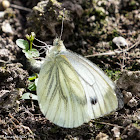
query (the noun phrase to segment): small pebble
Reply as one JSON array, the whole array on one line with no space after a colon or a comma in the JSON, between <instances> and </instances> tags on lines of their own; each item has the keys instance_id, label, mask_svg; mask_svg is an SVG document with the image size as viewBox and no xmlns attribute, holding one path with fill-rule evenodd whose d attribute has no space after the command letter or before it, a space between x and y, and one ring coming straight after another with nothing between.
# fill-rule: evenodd
<instances>
[{"instance_id":1,"label":"small pebble","mask_svg":"<svg viewBox=\"0 0 140 140\"><path fill-rule=\"evenodd\" d=\"M124 98L124 103L127 104L132 98L132 93L130 92L128 92L124 90L122 91Z\"/></svg>"},{"instance_id":2,"label":"small pebble","mask_svg":"<svg viewBox=\"0 0 140 140\"><path fill-rule=\"evenodd\" d=\"M2 27L2 31L6 33L14 34L14 33L11 26L8 22L3 22Z\"/></svg>"},{"instance_id":3,"label":"small pebble","mask_svg":"<svg viewBox=\"0 0 140 140\"><path fill-rule=\"evenodd\" d=\"M7 0L3 0L1 3L3 8L6 9L10 7L10 2Z\"/></svg>"},{"instance_id":4,"label":"small pebble","mask_svg":"<svg viewBox=\"0 0 140 140\"><path fill-rule=\"evenodd\" d=\"M123 46L122 47L128 46L128 44L126 40L124 39L126 38L124 38L120 36L118 37L113 38L113 40L112 40L114 44L115 44L119 47Z\"/></svg>"}]
</instances>

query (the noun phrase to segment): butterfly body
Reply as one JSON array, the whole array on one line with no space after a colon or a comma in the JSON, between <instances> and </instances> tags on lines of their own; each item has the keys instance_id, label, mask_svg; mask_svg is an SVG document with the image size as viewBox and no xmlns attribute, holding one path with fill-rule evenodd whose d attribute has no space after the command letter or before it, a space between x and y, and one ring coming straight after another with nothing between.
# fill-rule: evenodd
<instances>
[{"instance_id":1,"label":"butterfly body","mask_svg":"<svg viewBox=\"0 0 140 140\"><path fill-rule=\"evenodd\" d=\"M122 98L120 94L115 93L115 84L105 75L103 71L94 64L88 60L79 55L67 50L66 49L63 43L60 39L55 39L53 45L50 49L47 55L43 65L42 65L37 86L37 93L39 105L42 112L46 117L50 121L62 127L70 128L77 127L91 120L105 115L110 113L110 112L114 111L119 107L123 106ZM118 100L118 94L120 99Z\"/></svg>"}]
</instances>

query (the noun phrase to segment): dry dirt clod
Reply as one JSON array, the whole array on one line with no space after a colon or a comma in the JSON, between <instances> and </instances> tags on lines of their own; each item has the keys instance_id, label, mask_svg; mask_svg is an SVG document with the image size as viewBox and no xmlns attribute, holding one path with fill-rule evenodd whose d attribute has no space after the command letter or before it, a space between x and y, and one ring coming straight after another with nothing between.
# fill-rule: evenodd
<instances>
[{"instance_id":1,"label":"dry dirt clod","mask_svg":"<svg viewBox=\"0 0 140 140\"><path fill-rule=\"evenodd\" d=\"M0 92L0 108L7 109L11 108L16 106L17 102L16 101L17 99L18 101L19 97L18 91L14 90L16 91L2 90Z\"/></svg>"},{"instance_id":2,"label":"dry dirt clod","mask_svg":"<svg viewBox=\"0 0 140 140\"><path fill-rule=\"evenodd\" d=\"M132 97L132 93L130 92L128 92L124 90L122 91L124 98L124 104L126 104L130 101Z\"/></svg>"},{"instance_id":3,"label":"dry dirt clod","mask_svg":"<svg viewBox=\"0 0 140 140\"><path fill-rule=\"evenodd\" d=\"M132 95L136 95L136 96L140 97L140 71L124 71L120 77L117 82L118 87L121 89L128 91L132 93Z\"/></svg>"},{"instance_id":4,"label":"dry dirt clod","mask_svg":"<svg viewBox=\"0 0 140 140\"><path fill-rule=\"evenodd\" d=\"M133 97L128 103L127 105L131 107L132 108L137 106L138 104L137 100Z\"/></svg>"}]
</instances>

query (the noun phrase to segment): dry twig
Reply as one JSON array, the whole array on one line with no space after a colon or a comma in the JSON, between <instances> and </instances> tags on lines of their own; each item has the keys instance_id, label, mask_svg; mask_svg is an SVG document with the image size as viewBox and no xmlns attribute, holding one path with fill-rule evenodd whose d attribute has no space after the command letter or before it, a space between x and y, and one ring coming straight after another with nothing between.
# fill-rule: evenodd
<instances>
[{"instance_id":1,"label":"dry twig","mask_svg":"<svg viewBox=\"0 0 140 140\"><path fill-rule=\"evenodd\" d=\"M122 60L119 61L121 61L119 65L120 65L121 69L121 71L123 71L125 66L125 62L127 58L126 59L126 55L130 49L134 48L136 46L137 47L140 43L140 41L137 41L135 44L130 47L126 49L122 49L119 45L118 48L121 50L119 51L113 51L102 53L101 53L90 55L85 56L86 58L98 56L108 56L106 55L110 56L115 55L120 55L122 52Z\"/></svg>"},{"instance_id":2,"label":"dry twig","mask_svg":"<svg viewBox=\"0 0 140 140\"><path fill-rule=\"evenodd\" d=\"M14 4L10 4L11 7L14 8L25 11L30 12L32 12L32 9L27 8L22 6L19 6Z\"/></svg>"},{"instance_id":3,"label":"dry twig","mask_svg":"<svg viewBox=\"0 0 140 140\"><path fill-rule=\"evenodd\" d=\"M93 120L90 121L92 122L102 124L111 126L115 127L116 126L120 128L124 128L124 127L116 125L117 124L113 124L105 122L100 122Z\"/></svg>"},{"instance_id":4,"label":"dry twig","mask_svg":"<svg viewBox=\"0 0 140 140\"><path fill-rule=\"evenodd\" d=\"M137 42L129 48L121 50L123 49L120 50L122 51L111 51L109 52L101 53L90 55L85 56L86 58L98 56L104 56L109 55L113 56L111 55L116 55L120 54L124 52L126 52L133 48L134 48L134 47L139 45L140 41Z\"/></svg>"}]
</instances>

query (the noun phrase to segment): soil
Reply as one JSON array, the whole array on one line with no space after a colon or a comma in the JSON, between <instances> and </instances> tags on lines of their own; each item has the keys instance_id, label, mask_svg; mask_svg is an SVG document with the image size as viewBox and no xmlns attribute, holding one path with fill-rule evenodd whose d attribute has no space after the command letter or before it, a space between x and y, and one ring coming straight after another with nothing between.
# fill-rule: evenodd
<instances>
[{"instance_id":1,"label":"soil","mask_svg":"<svg viewBox=\"0 0 140 140\"><path fill-rule=\"evenodd\" d=\"M0 24L1 22L0 31L0 139L10 140L14 139L57 140L94 140L92 139L101 140L120 140L118 139L127 140L136 140L140 139L140 57L140 4L139 0L118 0L114 1L112 0L108 1L100 0L91 1L81 0L74 0L70 1L66 0L58 0L60 1L52 0L41 1L36 0L32 1L9 0L10 8L7 4L6 0L0 0ZM123 108L107 116L94 120L77 128L69 129L58 127L44 117L39 108L37 101L20 99L25 92L30 92L28 88L29 82L28 77L34 73L31 69L28 69L28 64L26 59L20 48L15 43L17 39L21 38L25 39L25 35L31 33L31 31L36 32L36 37L48 44L52 44L53 39L58 36L60 36L62 21L63 10L64 6L66 10L65 14L62 38L66 47L67 48L86 57L99 66L105 71L112 80L114 80L124 96L124 102L125 104ZM119 47L112 42L113 38L119 36L121 36L125 38L128 45ZM38 45L40 43L34 42ZM114 53L118 51L120 53Z\"/></svg>"}]
</instances>

